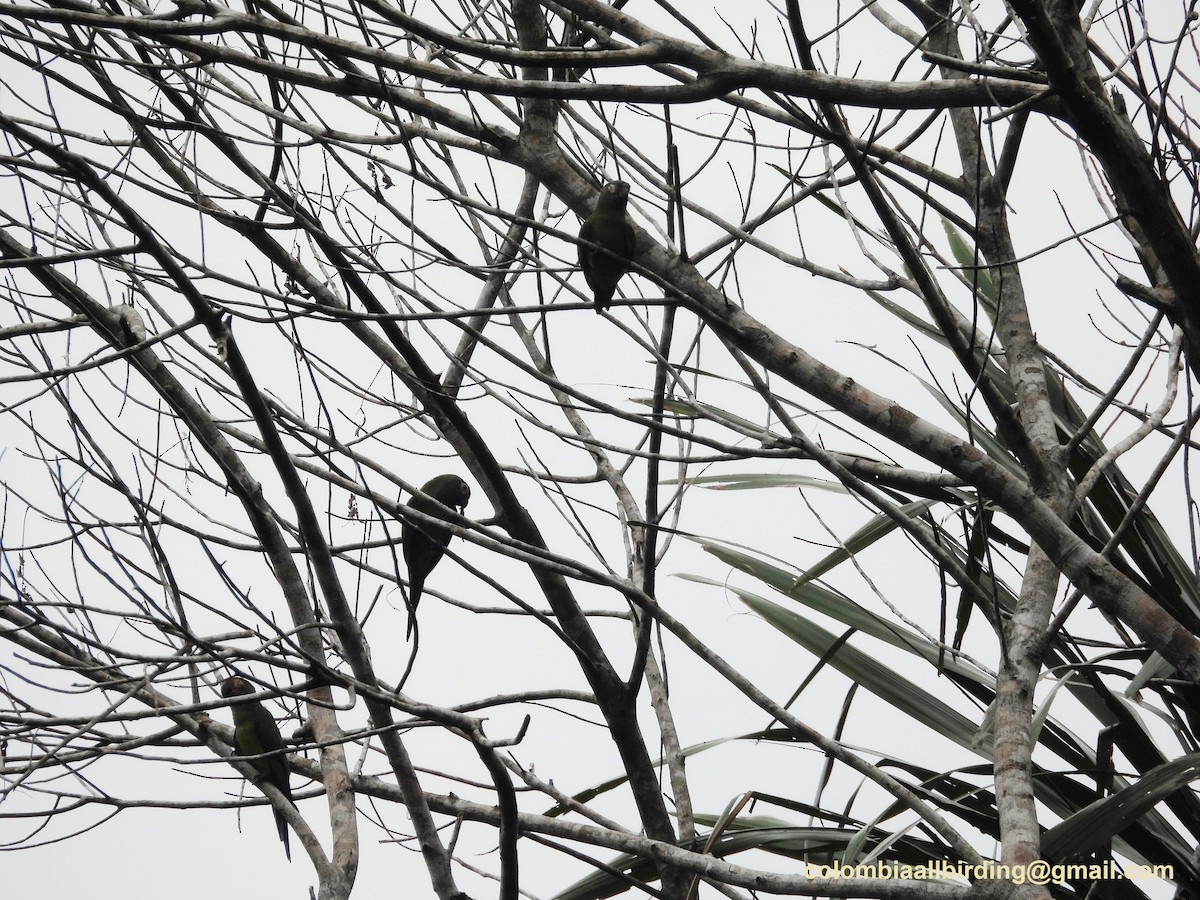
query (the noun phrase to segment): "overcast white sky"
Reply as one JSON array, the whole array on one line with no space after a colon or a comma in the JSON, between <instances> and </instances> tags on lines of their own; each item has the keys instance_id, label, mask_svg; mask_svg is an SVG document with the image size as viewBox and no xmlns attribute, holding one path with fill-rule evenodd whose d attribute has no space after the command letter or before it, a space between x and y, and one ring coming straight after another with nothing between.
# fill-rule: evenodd
<instances>
[{"instance_id":1,"label":"overcast white sky","mask_svg":"<svg viewBox=\"0 0 1200 900\"><path fill-rule=\"evenodd\" d=\"M316 880L295 839L291 865L283 857L267 807L202 811L129 809L94 830L58 843L7 853L1 872L22 898L103 897L300 897ZM754 313L817 357L946 428L953 423L919 380L949 371L942 350L913 338L865 295L787 268L749 250L735 272L740 296L759 299ZM444 705L551 684L587 689L572 657L524 617L473 614L427 595L421 606L421 654L405 690L415 698ZM659 600L772 698L786 700L814 662L746 609L732 593L670 576L691 573L769 593L680 537L674 541L659 579ZM744 545L802 568L825 556L831 541L826 525L843 539L872 516L857 501L819 490L719 491L692 489L680 529ZM1038 337L1099 383L1124 359L1096 295L1128 311L1076 245L1064 245L1021 264ZM1073 147L1035 118L1009 196L1018 254L1034 254L1101 218ZM489 736L514 734L528 711L534 724L513 756L566 791L577 792L621 771L594 708L565 706L572 716L523 706L489 712ZM697 812L716 815L742 791L755 790L806 800L818 796L825 759L811 748L739 742L692 757L687 767ZM550 317L555 361L571 384L629 410L643 411L653 369L616 324L582 310ZM209 801L236 796L243 787L225 764L197 765L195 752L181 750L177 760L158 751L101 760L80 772L79 790L104 790L117 797ZM916 564L908 540L894 534L827 579L868 608L887 615L883 599L933 629L941 596L934 571ZM667 637L672 703L682 742L689 745L766 727L768 718ZM860 691L843 740L935 768L983 762ZM373 823L377 810L361 803L362 861L354 898L431 897L423 861L411 846L397 847ZM30 436L10 420L0 441L0 469L9 498L1 536L5 544L31 544L51 531L33 516L14 515L16 492L53 509L46 469ZM768 224L756 236L861 277L878 277L844 225L828 209L804 204L799 247L790 219ZM234 329L264 386L294 408L312 414L292 358L273 327L239 321ZM472 750L440 733L414 731L405 739L433 789L487 801L492 792L436 777L447 770L487 782ZM146 205L143 213L213 265L240 266L247 245L222 229ZM395 681L405 663L404 604L395 588L385 589L366 629L382 677ZM732 51L738 50L715 13L737 25L759 18L759 40L774 63L786 61L770 4L741 2L687 10ZM892 77L895 42L853 44L848 38L881 31L864 15L839 48L824 44L824 63L862 76ZM112 405L125 389L124 364L114 364L109 387L91 389L110 403L96 410L79 390L76 411L100 433L152 427L151 410ZM378 366L335 325L311 329L326 363L351 383L377 386ZM402 479L418 484L444 469L466 473L445 447L411 432L391 459ZM520 464L530 430L499 403L478 401L471 388L471 408L506 463ZM537 897L551 896L585 870L522 840L522 886ZM826 671L795 707L803 720L828 734L837 726L846 682ZM281 618L286 614L265 564L229 550L218 555L237 585ZM119 608L119 599L77 554L55 553L64 569L37 577L63 581L66 596L78 590L101 607ZM715 165L688 187L689 196L731 221L741 218L730 173ZM457 540L454 549L521 597L537 597L528 569ZM504 606L502 599L448 558L428 585L475 606ZM556 552L585 554L582 542L531 484L521 482L522 495ZM188 592L220 589L213 567L186 537L166 535ZM35 822L3 817L45 800L23 789L0 802L0 848L38 843ZM342 522L348 496L312 482L334 542L362 539L363 522ZM624 550L603 488L590 495L601 507L588 518L608 562L619 566ZM27 696L23 678L56 678L0 642L0 684ZM969 713L952 686L864 638L855 643L912 673L925 689ZM0 105L16 116L43 85L8 63ZM436 234L464 233L451 206L418 199L412 208L421 226ZM494 870L493 832L467 825L459 846L466 861ZM195 480L189 499L244 529L236 504ZM1184 494L1163 490L1152 505L1170 532L1186 534ZM91 334L51 340L55 364L78 363L99 347ZM757 460L719 471L820 475L813 464ZM744 387L709 383L702 399L738 414L748 400ZM599 629L618 665L628 665L628 627L616 621ZM101 805L52 823L47 832L59 837L108 813ZM647 131L646 154L660 154L659 126L624 110L618 125ZM344 390L334 414L336 427L389 411L362 410ZM869 453L809 416L801 425L843 451ZM752 173L778 190L778 174L742 148L740 178ZM623 794L597 800L600 811L632 826L633 808ZM676 123L720 130L710 107L677 110ZM42 695L47 710L95 709L99 699ZM967 650L994 665L994 641L979 622ZM583 605L619 609L612 591L580 584ZM325 839L323 797L300 801L300 810ZM738 140L784 141L785 130L758 123L758 131L734 130ZM0 180L0 204L13 213L24 200L12 178ZM50 399L25 407L41 427L57 431ZM497 164L493 174L515 204L520 173ZM101 624L102 636L129 641L134 624L113 618ZM347 576L346 590L365 608L375 596L375 582L356 584ZM496 886L465 874L460 885L475 897L491 896ZM851 799L858 781L840 777L823 796ZM31 395L30 384L0 385L0 404ZM538 302L532 276L513 288L516 303ZM684 169L702 159L709 145L684 141ZM581 453L559 449L563 471L583 472ZM634 200L641 225L654 209L635 181ZM756 854L739 863L791 869L793 863ZM113 438L118 464L134 471L129 444ZM476 519L492 514L480 490L466 512ZM717 232L690 221L692 250ZM81 481L79 503L103 503L96 486ZM1162 388L1156 373L1139 400L1153 406ZM255 462L269 497L279 493L268 466ZM725 367L712 346L692 365ZM1140 448L1129 457L1132 472L1156 457ZM0 303L0 329L17 323L16 310ZM341 721L347 729L366 721L361 704ZM104 128L84 117L66 126L100 134ZM867 787L851 806L855 815L872 808ZM388 824L404 831L408 816L387 808ZM385 771L377 750L364 763L367 774ZM679 340L690 339L695 319L682 315ZM1054 715L1071 722L1071 701L1062 697ZM420 276L455 282L455 275L437 267ZM60 111L80 108L53 85ZM467 306L478 283L460 276ZM629 278L625 291L653 290L647 282ZM566 212L557 226L573 231L578 219ZM949 133L934 132L922 141L950 143ZM538 450L554 449L544 435L532 435ZM161 687L186 703L182 684ZM649 4L631 4L629 13L650 15ZM616 316L635 330L633 309ZM820 171L815 157L806 163L806 178ZM547 252L572 252L546 238ZM476 365L499 365L483 350ZM452 343L457 334L449 326L437 332ZM131 394L146 400L134 373ZM229 630L214 616L204 627Z\"/></svg>"}]
</instances>

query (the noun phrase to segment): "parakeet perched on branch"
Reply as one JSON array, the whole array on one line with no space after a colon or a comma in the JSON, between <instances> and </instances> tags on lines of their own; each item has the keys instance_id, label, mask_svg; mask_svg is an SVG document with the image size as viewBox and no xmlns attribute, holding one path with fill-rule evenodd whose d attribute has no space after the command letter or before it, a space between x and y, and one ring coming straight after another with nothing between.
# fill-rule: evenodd
<instances>
[{"instance_id":1,"label":"parakeet perched on branch","mask_svg":"<svg viewBox=\"0 0 1200 900\"><path fill-rule=\"evenodd\" d=\"M583 223L579 235L578 253L579 263L588 284L593 292L596 312L601 312L610 304L621 277L628 272L636 249L636 234L626 212L630 189L628 183L620 181L606 183L599 193L594 210Z\"/></svg>"},{"instance_id":2,"label":"parakeet perched on branch","mask_svg":"<svg viewBox=\"0 0 1200 900\"><path fill-rule=\"evenodd\" d=\"M403 555L408 570L409 582L408 608L409 612L407 635L411 636L415 621L415 612L427 577L441 559L452 536L449 529L415 518L405 518L402 527ZM434 501L463 513L472 492L463 478L453 474L442 474L422 485L421 495L414 496L406 508L432 516L442 517L442 513Z\"/></svg>"},{"instance_id":3,"label":"parakeet perched on branch","mask_svg":"<svg viewBox=\"0 0 1200 900\"><path fill-rule=\"evenodd\" d=\"M236 755L250 757L275 751L283 751L285 745L274 718L261 703L256 701L231 705L234 729ZM274 786L292 803L288 765L282 753L271 756L248 760L260 774L260 781L265 780ZM257 689L243 677L233 676L222 682L221 697L228 698L254 694ZM276 808L274 814L280 839L284 845L288 860L291 860L287 824L282 813Z\"/></svg>"}]
</instances>

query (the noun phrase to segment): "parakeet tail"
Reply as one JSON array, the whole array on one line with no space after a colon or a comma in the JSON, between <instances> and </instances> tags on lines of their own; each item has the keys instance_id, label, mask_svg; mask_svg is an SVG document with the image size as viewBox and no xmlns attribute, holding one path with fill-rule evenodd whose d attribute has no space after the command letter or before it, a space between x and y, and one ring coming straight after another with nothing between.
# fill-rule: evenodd
<instances>
[{"instance_id":1,"label":"parakeet tail","mask_svg":"<svg viewBox=\"0 0 1200 900\"><path fill-rule=\"evenodd\" d=\"M289 832L287 824L283 814L279 811L275 809L274 814L280 839L284 846L286 856L289 862L291 861Z\"/></svg>"}]
</instances>

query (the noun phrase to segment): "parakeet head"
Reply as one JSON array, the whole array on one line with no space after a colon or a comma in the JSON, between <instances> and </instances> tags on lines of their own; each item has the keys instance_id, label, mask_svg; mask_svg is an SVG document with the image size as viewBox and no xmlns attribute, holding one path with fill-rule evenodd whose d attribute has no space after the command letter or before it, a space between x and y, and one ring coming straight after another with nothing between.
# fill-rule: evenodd
<instances>
[{"instance_id":1,"label":"parakeet head","mask_svg":"<svg viewBox=\"0 0 1200 900\"><path fill-rule=\"evenodd\" d=\"M471 495L470 487L461 477L451 474L444 474L436 477L423 485L422 492L436 499L445 506L453 508L462 513Z\"/></svg>"},{"instance_id":2,"label":"parakeet head","mask_svg":"<svg viewBox=\"0 0 1200 900\"><path fill-rule=\"evenodd\" d=\"M606 184L601 188L597 202L597 209L606 210L625 210L630 192L630 187L628 183L623 181L614 181Z\"/></svg>"},{"instance_id":3,"label":"parakeet head","mask_svg":"<svg viewBox=\"0 0 1200 900\"><path fill-rule=\"evenodd\" d=\"M237 676L232 676L224 681L221 686L221 695L225 698L253 694L255 690L254 686L244 678Z\"/></svg>"}]
</instances>

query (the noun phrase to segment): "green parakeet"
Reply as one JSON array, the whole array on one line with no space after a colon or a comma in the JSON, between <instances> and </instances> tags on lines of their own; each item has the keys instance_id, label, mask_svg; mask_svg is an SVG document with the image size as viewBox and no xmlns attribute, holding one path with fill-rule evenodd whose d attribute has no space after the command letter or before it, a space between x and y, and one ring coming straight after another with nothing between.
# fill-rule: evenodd
<instances>
[{"instance_id":1,"label":"green parakeet","mask_svg":"<svg viewBox=\"0 0 1200 900\"><path fill-rule=\"evenodd\" d=\"M628 183L620 181L606 183L599 193L595 208L582 225L579 235L578 253L579 263L586 280L594 295L595 310L599 312L607 308L611 301L621 277L628 272L636 249L636 233L626 214L626 210L630 189Z\"/></svg>"},{"instance_id":2,"label":"green parakeet","mask_svg":"<svg viewBox=\"0 0 1200 900\"><path fill-rule=\"evenodd\" d=\"M285 745L274 718L258 701L231 705L234 727L235 748L238 756L254 756L284 749ZM292 803L288 765L284 756L280 754L272 756L248 760L260 773L260 780L265 780L274 786ZM224 699L256 693L256 688L243 677L234 676L225 680L220 689ZM284 845L288 860L291 860L287 824L281 812L275 808L274 813L280 839Z\"/></svg>"},{"instance_id":3,"label":"green parakeet","mask_svg":"<svg viewBox=\"0 0 1200 900\"><path fill-rule=\"evenodd\" d=\"M449 529L414 518L405 518L402 527L403 554L409 575L408 622L407 635L411 636L415 621L415 612L427 577L441 559L452 536ZM442 514L434 501L463 513L472 492L463 478L453 474L442 474L422 485L421 495L414 496L406 508L440 518Z\"/></svg>"}]
</instances>

